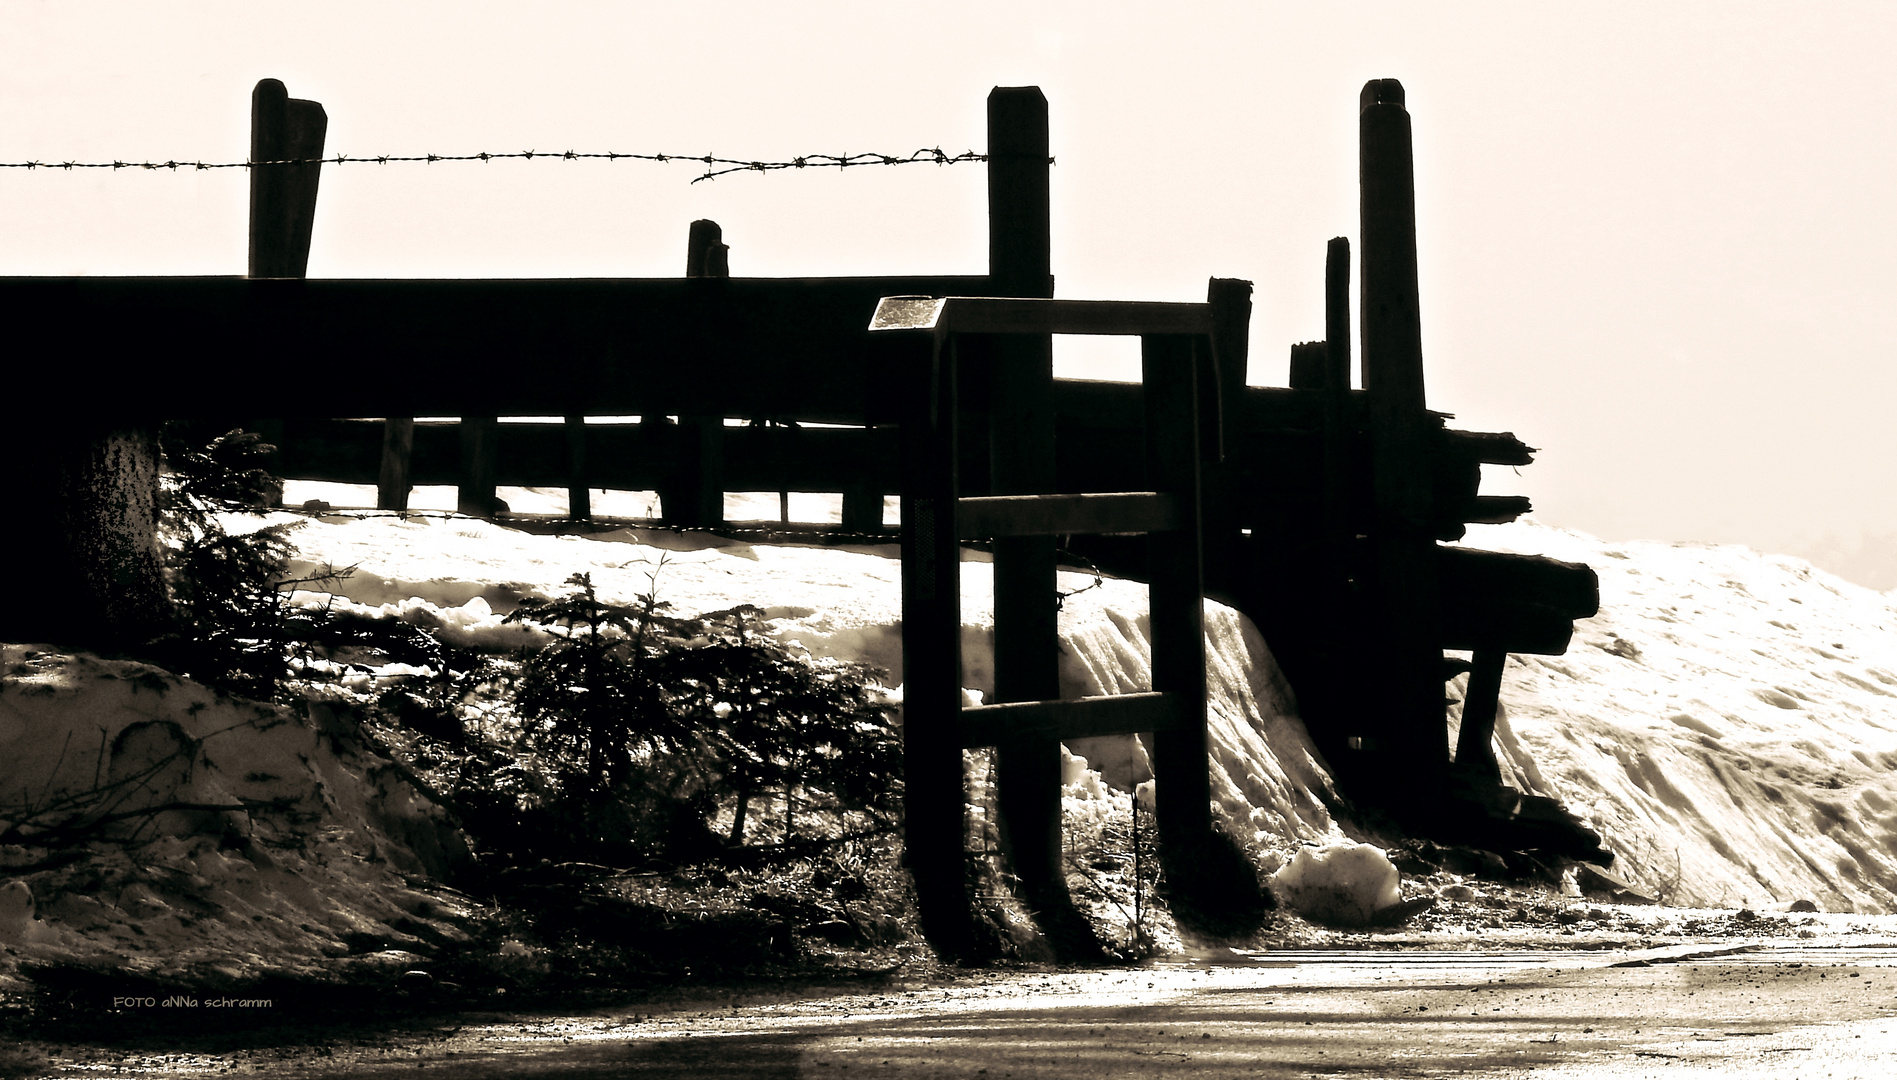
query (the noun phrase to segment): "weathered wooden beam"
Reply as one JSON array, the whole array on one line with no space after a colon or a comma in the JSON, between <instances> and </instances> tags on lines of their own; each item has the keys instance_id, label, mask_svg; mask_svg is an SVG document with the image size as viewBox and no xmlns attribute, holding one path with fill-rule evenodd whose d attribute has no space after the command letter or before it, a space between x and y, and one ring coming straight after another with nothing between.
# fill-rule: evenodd
<instances>
[{"instance_id":1,"label":"weathered wooden beam","mask_svg":"<svg viewBox=\"0 0 1897 1080\"><path fill-rule=\"evenodd\" d=\"M963 747L1007 746L1021 741L1050 740L1057 742L1078 738L1175 730L1190 724L1192 703L1179 695L1151 692L1074 699L994 704L962 709L960 724Z\"/></svg>"},{"instance_id":2,"label":"weathered wooden beam","mask_svg":"<svg viewBox=\"0 0 1897 1080\"><path fill-rule=\"evenodd\" d=\"M1536 449L1525 444L1512 433L1473 432L1447 428L1442 434L1443 453L1469 457L1481 464L1495 464L1517 466L1532 465Z\"/></svg>"},{"instance_id":3,"label":"weathered wooden beam","mask_svg":"<svg viewBox=\"0 0 1897 1080\"><path fill-rule=\"evenodd\" d=\"M1467 598L1479 604L1511 599L1547 606L1572 620L1593 617L1599 610L1598 576L1589 566L1545 557L1456 547L1441 547L1436 552L1437 574L1445 597Z\"/></svg>"},{"instance_id":4,"label":"weathered wooden beam","mask_svg":"<svg viewBox=\"0 0 1897 1080\"><path fill-rule=\"evenodd\" d=\"M373 373L378 414L455 416L499 412L513 416L721 413L849 424L896 422L895 343L863 332L881 297L896 292L972 293L988 289L986 276L922 278L656 280L279 280L239 278L0 278L0 318L17 327L86 326L89 346L101 355L147 351L154 339L191 343L178 362L142 371L135 366L91 389L82 405L59 390L64 373L53 365L31 365L12 373L11 392L61 410L138 413L188 417L235 411L248 415L327 416L336 404L308 388L314 370ZM270 364L257 363L258 341L270 342ZM520 371L559 372L559 378L521 379Z\"/></svg>"},{"instance_id":5,"label":"weathered wooden beam","mask_svg":"<svg viewBox=\"0 0 1897 1080\"><path fill-rule=\"evenodd\" d=\"M959 500L957 533L963 540L1018 536L1052 536L1111 533L1154 533L1187 527L1189 502L1171 493L1133 492L965 497Z\"/></svg>"},{"instance_id":6,"label":"weathered wooden beam","mask_svg":"<svg viewBox=\"0 0 1897 1080\"><path fill-rule=\"evenodd\" d=\"M1214 331L1214 312L1209 304L1126 301L1059 300L1051 302L1026 302L1004 297L953 296L949 297L889 296L879 306L870 323L870 330L934 330L939 333L1026 334L1061 334L1107 336L1135 336L1155 334L1207 335Z\"/></svg>"}]
</instances>

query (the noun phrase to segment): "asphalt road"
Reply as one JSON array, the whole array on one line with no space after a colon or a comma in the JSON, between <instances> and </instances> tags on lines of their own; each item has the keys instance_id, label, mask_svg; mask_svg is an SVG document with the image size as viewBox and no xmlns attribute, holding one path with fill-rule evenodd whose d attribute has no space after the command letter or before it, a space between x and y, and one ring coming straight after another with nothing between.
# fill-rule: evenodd
<instances>
[{"instance_id":1,"label":"asphalt road","mask_svg":"<svg viewBox=\"0 0 1897 1080\"><path fill-rule=\"evenodd\" d=\"M886 1077L1078 1078L1143 1077L1897 1077L1897 943L1853 947L1691 946L1633 952L1277 952L1170 960L1145 968L1024 975L973 975L956 984L777 1003L743 1003L650 1015L620 1013L472 1020L451 1034L305 1052L248 1052L218 1056L137 1054L56 1062L49 1076L144 1077L216 1074L312 1077L681 1077L870 1080Z\"/></svg>"}]
</instances>

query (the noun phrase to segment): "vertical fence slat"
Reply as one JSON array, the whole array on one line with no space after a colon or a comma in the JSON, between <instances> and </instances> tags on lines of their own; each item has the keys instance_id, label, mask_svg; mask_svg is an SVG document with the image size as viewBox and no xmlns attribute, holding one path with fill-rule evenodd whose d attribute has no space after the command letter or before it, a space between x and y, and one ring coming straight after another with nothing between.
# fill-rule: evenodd
<instances>
[{"instance_id":1,"label":"vertical fence slat","mask_svg":"<svg viewBox=\"0 0 1897 1080\"><path fill-rule=\"evenodd\" d=\"M1477 649L1472 655L1471 671L1465 692L1455 760L1457 771L1475 779L1500 783L1499 764L1494 754L1493 741L1499 702L1499 691L1508 653L1497 649Z\"/></svg>"},{"instance_id":2,"label":"vertical fence slat","mask_svg":"<svg viewBox=\"0 0 1897 1080\"><path fill-rule=\"evenodd\" d=\"M464 417L459 424L460 451L457 500L457 512L470 516L491 517L497 511L496 480L499 425L497 416Z\"/></svg>"},{"instance_id":3,"label":"vertical fence slat","mask_svg":"<svg viewBox=\"0 0 1897 1080\"><path fill-rule=\"evenodd\" d=\"M569 500L569 518L578 521L590 520L592 516L590 500L590 483L587 467L587 436L586 421L584 415L568 415L563 418L567 455L567 480Z\"/></svg>"},{"instance_id":4,"label":"vertical fence slat","mask_svg":"<svg viewBox=\"0 0 1897 1080\"><path fill-rule=\"evenodd\" d=\"M964 860L966 837L965 798L959 721L961 705L960 547L956 532L957 464L956 349L917 335L902 433L901 528L904 690L903 711L905 860L914 879L924 934L937 949L952 957L971 954L975 944Z\"/></svg>"},{"instance_id":5,"label":"vertical fence slat","mask_svg":"<svg viewBox=\"0 0 1897 1080\"><path fill-rule=\"evenodd\" d=\"M414 419L410 417L391 417L384 420L383 439L378 480L377 508L384 510L407 511L412 488L410 472L413 450Z\"/></svg>"},{"instance_id":6,"label":"vertical fence slat","mask_svg":"<svg viewBox=\"0 0 1897 1080\"><path fill-rule=\"evenodd\" d=\"M1200 523L1200 442L1194 421L1197 392L1193 338L1167 335L1142 337L1142 368L1148 480L1155 490L1172 492L1187 500L1189 528L1150 535L1149 620L1153 660L1153 690L1186 696L1193 721L1183 728L1154 734L1156 817L1164 856L1175 860L1200 849L1211 828L1203 636L1203 568ZM1175 861L1175 881L1189 877Z\"/></svg>"}]
</instances>

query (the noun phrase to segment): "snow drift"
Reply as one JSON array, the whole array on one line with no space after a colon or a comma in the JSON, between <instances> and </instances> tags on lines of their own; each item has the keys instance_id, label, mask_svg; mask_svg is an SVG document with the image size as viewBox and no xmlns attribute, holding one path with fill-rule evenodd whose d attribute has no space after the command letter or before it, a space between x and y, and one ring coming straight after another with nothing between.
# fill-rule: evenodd
<instances>
[{"instance_id":1,"label":"snow drift","mask_svg":"<svg viewBox=\"0 0 1897 1080\"><path fill-rule=\"evenodd\" d=\"M0 644L0 829L22 843L0 847L0 987L11 983L20 961L109 966L156 978L241 981L265 973L322 977L342 955L456 938L453 902L410 887L442 874L467 851L447 816L391 762L367 751L332 710L317 703L306 718L284 708L229 697L147 665L62 653L45 646ZM47 858L63 849L79 856L74 862ZM56 846L37 843L56 835L69 841Z\"/></svg>"},{"instance_id":2,"label":"snow drift","mask_svg":"<svg viewBox=\"0 0 1897 1080\"><path fill-rule=\"evenodd\" d=\"M1802 559L1757 553L1743 547L1661 542L1609 543L1572 531L1524 522L1470 528L1469 545L1588 563L1600 576L1601 612L1577 624L1573 645L1563 657L1511 656L1504 675L1497 753L1519 787L1560 798L1598 831L1618 856L1616 873L1674 905L1712 907L1813 901L1828 911L1897 912L1897 600L1816 569Z\"/></svg>"}]
</instances>

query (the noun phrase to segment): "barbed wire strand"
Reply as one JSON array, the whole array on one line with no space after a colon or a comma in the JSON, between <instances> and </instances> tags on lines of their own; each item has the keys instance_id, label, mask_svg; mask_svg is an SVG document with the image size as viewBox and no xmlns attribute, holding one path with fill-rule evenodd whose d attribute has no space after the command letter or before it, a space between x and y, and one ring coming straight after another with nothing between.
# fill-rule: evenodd
<instances>
[{"instance_id":1,"label":"barbed wire strand","mask_svg":"<svg viewBox=\"0 0 1897 1080\"><path fill-rule=\"evenodd\" d=\"M284 165L321 165L461 162L505 160L641 160L663 163L682 161L703 163L707 171L690 182L695 183L735 172L763 172L793 169L929 163L940 165L987 161L989 155L968 151L951 156L938 147L921 149L905 156L869 152L839 155L811 154L780 162L725 158L712 155L647 154L614 152L552 152L528 151L493 153L349 156L341 153L327 157L231 162L210 162L182 160L128 162L32 161L0 162L0 169L50 170L101 169L179 170L186 169L197 171Z\"/></svg>"}]
</instances>

